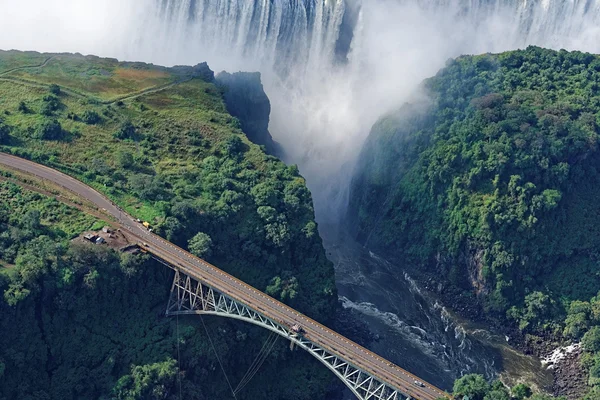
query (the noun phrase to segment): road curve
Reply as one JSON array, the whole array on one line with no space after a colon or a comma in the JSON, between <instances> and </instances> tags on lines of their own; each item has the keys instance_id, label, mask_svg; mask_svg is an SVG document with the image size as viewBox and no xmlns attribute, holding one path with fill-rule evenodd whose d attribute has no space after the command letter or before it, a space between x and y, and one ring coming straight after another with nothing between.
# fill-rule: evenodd
<instances>
[{"instance_id":1,"label":"road curve","mask_svg":"<svg viewBox=\"0 0 600 400\"><path fill-rule=\"evenodd\" d=\"M103 195L78 180L51 168L4 153L0 153L0 164L31 174L59 185L82 198L92 203L101 210L114 218L122 229L128 231L139 244L147 244L147 250L184 272L204 282L215 289L255 309L261 307L261 313L274 320L288 324L299 323L305 330L307 339L346 360L360 369L417 400L434 400L441 397L450 398L447 393L425 382L422 387L414 383L423 380L404 370L372 352L243 282L156 235L149 232L132 217L119 208Z\"/></svg>"}]
</instances>

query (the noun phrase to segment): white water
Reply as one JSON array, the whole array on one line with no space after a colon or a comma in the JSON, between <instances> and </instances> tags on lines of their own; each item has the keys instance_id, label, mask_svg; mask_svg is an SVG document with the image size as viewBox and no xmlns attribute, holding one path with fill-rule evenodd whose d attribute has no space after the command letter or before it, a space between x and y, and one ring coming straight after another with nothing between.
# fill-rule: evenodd
<instances>
[{"instance_id":1,"label":"white water","mask_svg":"<svg viewBox=\"0 0 600 400\"><path fill-rule=\"evenodd\" d=\"M399 365L417 374L427 381L445 388L450 388L454 379L466 373L481 373L490 378L496 376L504 361L500 352L485 341L476 339L441 306L430 298L407 273L400 273L403 266L392 264L364 248L345 235L338 235L323 225L321 230L329 258L334 262L339 296L343 307L352 310L358 319L365 322L378 339L370 344L370 348Z\"/></svg>"},{"instance_id":2,"label":"white water","mask_svg":"<svg viewBox=\"0 0 600 400\"><path fill-rule=\"evenodd\" d=\"M557 48L579 49L600 52L600 0L253 0L0 0L0 47L49 51L74 51L170 65L207 61L214 70L260 70L272 105L271 133L284 146L290 162L298 163L313 191L319 219L336 218L345 204L352 165L374 121L385 112L400 105L423 79L435 73L448 58L465 53L495 52L534 44ZM340 32L354 34L350 46L340 46Z\"/></svg>"}]
</instances>

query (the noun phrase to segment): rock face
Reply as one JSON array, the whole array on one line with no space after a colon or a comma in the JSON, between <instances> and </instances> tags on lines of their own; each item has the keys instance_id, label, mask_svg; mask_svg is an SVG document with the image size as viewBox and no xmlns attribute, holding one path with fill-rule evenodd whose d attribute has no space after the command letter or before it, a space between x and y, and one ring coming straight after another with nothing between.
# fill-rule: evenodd
<instances>
[{"instance_id":1,"label":"rock face","mask_svg":"<svg viewBox=\"0 0 600 400\"><path fill-rule=\"evenodd\" d=\"M251 141L260 145L264 145L269 154L281 157L283 152L279 144L274 141L268 129L271 107L269 99L264 91L260 73L253 73L239 72L232 74L225 72L221 72L216 78L217 83L223 86L224 90L224 97L227 109L229 113L239 119L242 130Z\"/></svg>"},{"instance_id":2,"label":"rock face","mask_svg":"<svg viewBox=\"0 0 600 400\"><path fill-rule=\"evenodd\" d=\"M582 348L578 345L573 345L562 349L558 349L545 360L554 371L554 378L553 391L556 396L565 396L570 400L580 399L586 392L587 375L582 367L581 362Z\"/></svg>"},{"instance_id":3,"label":"rock face","mask_svg":"<svg viewBox=\"0 0 600 400\"><path fill-rule=\"evenodd\" d=\"M207 82L213 82L215 77L213 71L211 70L206 62L204 62L193 66L175 66L170 69L172 72L183 77L188 77L199 78Z\"/></svg>"}]
</instances>

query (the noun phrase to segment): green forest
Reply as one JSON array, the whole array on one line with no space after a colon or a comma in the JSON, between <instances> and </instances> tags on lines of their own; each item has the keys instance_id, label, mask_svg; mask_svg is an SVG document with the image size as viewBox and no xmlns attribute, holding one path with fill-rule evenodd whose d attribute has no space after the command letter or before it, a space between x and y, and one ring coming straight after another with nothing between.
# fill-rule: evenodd
<instances>
[{"instance_id":1,"label":"green forest","mask_svg":"<svg viewBox=\"0 0 600 400\"><path fill-rule=\"evenodd\" d=\"M0 307L0 399L178 399L180 394L189 399L231 399L231 393L219 364L220 359L230 380L237 385L268 337L262 329L218 318L204 317L206 328L215 346L214 351L198 317L165 318L164 314L172 277L170 270L146 257L116 252L105 246L87 243L80 239L70 240L72 236L86 229L103 227L103 223L59 203L55 199L25 190L15 184L0 182L0 289L3 294ZM259 372L237 396L241 399L270 398L317 398L335 388L327 371L302 351L290 352L286 343L279 341ZM281 379L273 383L271 378L276 373Z\"/></svg>"},{"instance_id":2,"label":"green forest","mask_svg":"<svg viewBox=\"0 0 600 400\"><path fill-rule=\"evenodd\" d=\"M212 71L206 66L164 68L140 63L126 63L90 56L12 52L0 52L0 149L64 171L101 191L134 216L150 223L152 230L324 323L333 324L337 305L333 266L326 258L315 220L311 196L296 166L287 166L247 139L239 120L228 114L223 96L227 89L216 84ZM167 268L151 260L118 253L101 246L85 245L71 239L88 229L100 229L102 223L52 199L8 183L0 183L0 367L0 399L81 399L85 398L146 399L231 399L231 393L218 359L235 388L270 335L263 330L240 322L204 317L208 335L197 317L169 319L164 316L172 275ZM309 354L291 350L280 340L255 378L237 395L237 399L316 399L339 393L339 382Z\"/></svg>"},{"instance_id":3,"label":"green forest","mask_svg":"<svg viewBox=\"0 0 600 400\"><path fill-rule=\"evenodd\" d=\"M586 53L546 50L535 46L523 50L453 59L436 75L423 83L419 95L399 110L381 119L373 128L361 157L353 183L349 219L357 228L355 233L364 243L403 260L423 272L436 274L451 283L443 287L445 294L466 302L478 301L489 316L510 322L533 342L538 336L582 343L585 351L582 361L589 374L590 400L600 397L600 267L599 262L600 228L600 154L598 147L600 128L600 57Z\"/></svg>"}]
</instances>

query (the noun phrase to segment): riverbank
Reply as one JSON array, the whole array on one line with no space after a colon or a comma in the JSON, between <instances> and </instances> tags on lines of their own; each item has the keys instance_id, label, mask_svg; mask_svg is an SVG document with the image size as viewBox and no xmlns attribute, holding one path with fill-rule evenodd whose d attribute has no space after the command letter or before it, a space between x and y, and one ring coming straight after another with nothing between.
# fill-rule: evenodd
<instances>
[{"instance_id":1,"label":"riverbank","mask_svg":"<svg viewBox=\"0 0 600 400\"><path fill-rule=\"evenodd\" d=\"M375 337L368 347L407 369L416 372L450 391L454 379L469 373L483 374L489 379L497 377L510 386L525 382L537 391L567 396L571 400L579 399L586 389L585 374L578 363L579 354L572 352L563 357L554 357L553 367L543 360L565 344L556 338L524 335L515 327L485 314L474 296L467 296L451 289L440 277L425 273L393 259L387 259L357 243L338 227L320 224L319 230L323 238L328 258L334 263L336 271L336 285L344 307L352 311L353 319L358 319Z\"/></svg>"},{"instance_id":2,"label":"riverbank","mask_svg":"<svg viewBox=\"0 0 600 400\"><path fill-rule=\"evenodd\" d=\"M582 351L579 345L570 345L562 339L549 334L540 336L524 334L515 326L492 316L485 314L476 296L466 296L462 293L451 288L437 276L411 268L410 272L414 280L449 309L454 319L472 335L485 335L480 340L485 340L501 349L505 359L512 359L509 363L523 357L531 358L538 369L536 373L515 370L509 366L505 366L505 371L500 373L500 379L506 384L511 385L522 382L530 384L535 389L558 396L565 396L570 400L580 399L585 393L587 389L587 375L580 362ZM547 375L550 375L550 382Z\"/></svg>"},{"instance_id":3,"label":"riverbank","mask_svg":"<svg viewBox=\"0 0 600 400\"><path fill-rule=\"evenodd\" d=\"M336 226L320 224L319 228L329 258L335 265L338 293L344 307L357 315L377 337L369 348L393 362L439 387L451 392L454 380L465 374L478 373L490 378L497 376L498 366L502 365L501 353L497 348L465 334L463 329L439 304L439 297L429 293L422 284L414 282L404 271L404 265L391 263L356 242L343 230Z\"/></svg>"}]
</instances>

